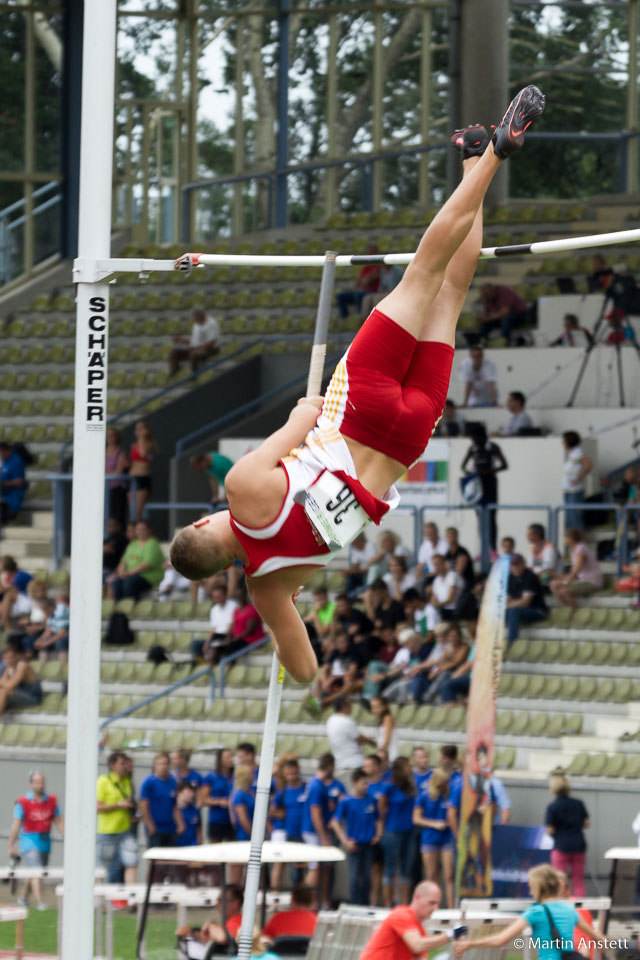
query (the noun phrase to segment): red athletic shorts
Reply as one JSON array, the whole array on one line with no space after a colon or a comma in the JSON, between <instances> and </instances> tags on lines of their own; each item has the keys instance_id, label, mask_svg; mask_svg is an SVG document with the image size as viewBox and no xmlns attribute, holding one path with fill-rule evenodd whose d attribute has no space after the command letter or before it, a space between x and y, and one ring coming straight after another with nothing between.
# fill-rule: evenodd
<instances>
[{"instance_id":1,"label":"red athletic shorts","mask_svg":"<svg viewBox=\"0 0 640 960\"><path fill-rule=\"evenodd\" d=\"M325 396L323 414L331 420L342 434L384 454L409 467L421 456L442 413L448 391L454 352L450 345L438 342L422 342L381 312L374 309L337 366Z\"/></svg>"}]
</instances>

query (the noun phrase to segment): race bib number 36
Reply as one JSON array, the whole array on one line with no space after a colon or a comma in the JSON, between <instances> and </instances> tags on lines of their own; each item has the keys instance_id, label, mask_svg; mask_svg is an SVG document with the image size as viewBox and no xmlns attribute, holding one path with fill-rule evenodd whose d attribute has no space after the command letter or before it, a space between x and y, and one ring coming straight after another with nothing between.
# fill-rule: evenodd
<instances>
[{"instance_id":1,"label":"race bib number 36","mask_svg":"<svg viewBox=\"0 0 640 960\"><path fill-rule=\"evenodd\" d=\"M351 490L343 481L326 470L308 491L303 491L295 497L303 505L306 514L312 525L332 552L341 550L355 539L368 525L371 521Z\"/></svg>"}]
</instances>

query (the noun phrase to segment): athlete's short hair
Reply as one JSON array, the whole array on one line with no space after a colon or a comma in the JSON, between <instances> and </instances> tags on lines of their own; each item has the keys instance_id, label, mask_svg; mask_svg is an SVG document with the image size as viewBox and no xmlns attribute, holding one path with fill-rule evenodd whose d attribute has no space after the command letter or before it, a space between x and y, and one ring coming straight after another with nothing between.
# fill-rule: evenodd
<instances>
[{"instance_id":1,"label":"athlete's short hair","mask_svg":"<svg viewBox=\"0 0 640 960\"><path fill-rule=\"evenodd\" d=\"M232 563L234 559L222 544L217 542L210 537L206 538L198 534L193 526L188 526L179 531L174 537L170 547L170 561L175 570L189 580L198 581L205 579L224 569Z\"/></svg>"}]
</instances>

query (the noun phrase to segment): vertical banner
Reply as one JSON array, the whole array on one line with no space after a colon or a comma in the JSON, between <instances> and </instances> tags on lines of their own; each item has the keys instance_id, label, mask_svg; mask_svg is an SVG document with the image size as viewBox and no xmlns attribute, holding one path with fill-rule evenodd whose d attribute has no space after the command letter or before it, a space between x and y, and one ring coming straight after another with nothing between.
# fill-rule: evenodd
<instances>
[{"instance_id":1,"label":"vertical banner","mask_svg":"<svg viewBox=\"0 0 640 960\"><path fill-rule=\"evenodd\" d=\"M457 848L456 889L459 897L487 897L492 895L491 858L492 823L494 816L494 806L490 798L490 783L494 762L494 740L497 696L500 678L505 630L506 589L509 572L510 556L502 556L494 563L485 587L477 628L473 669L467 717L467 735Z\"/></svg>"}]
</instances>

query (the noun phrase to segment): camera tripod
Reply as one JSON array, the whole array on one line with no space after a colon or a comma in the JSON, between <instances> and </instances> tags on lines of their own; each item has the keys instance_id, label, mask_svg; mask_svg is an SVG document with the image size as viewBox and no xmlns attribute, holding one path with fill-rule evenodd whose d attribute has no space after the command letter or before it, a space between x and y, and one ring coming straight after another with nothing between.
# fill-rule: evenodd
<instances>
[{"instance_id":1,"label":"camera tripod","mask_svg":"<svg viewBox=\"0 0 640 960\"><path fill-rule=\"evenodd\" d=\"M600 313L593 328L592 338L586 349L571 395L566 406L572 408L593 350L602 342L607 329L604 325L607 318L607 312L609 307L612 313L611 328L616 336L614 344L616 352L616 361L618 382L619 402L620 407L626 407L621 348L625 341L618 338L623 328L623 321L628 318L627 313L616 308L615 297L612 293L605 293ZM632 336L628 341L634 348L640 363L640 345L637 341L633 327L628 323Z\"/></svg>"}]
</instances>

